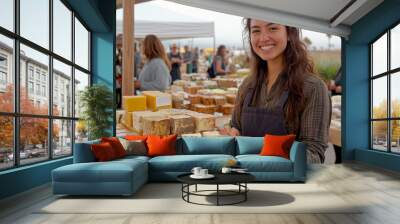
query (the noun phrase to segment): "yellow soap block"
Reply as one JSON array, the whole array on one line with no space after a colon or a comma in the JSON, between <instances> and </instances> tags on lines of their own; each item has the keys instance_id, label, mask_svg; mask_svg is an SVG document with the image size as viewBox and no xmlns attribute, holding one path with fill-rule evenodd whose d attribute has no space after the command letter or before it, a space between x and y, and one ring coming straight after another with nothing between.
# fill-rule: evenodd
<instances>
[{"instance_id":1,"label":"yellow soap block","mask_svg":"<svg viewBox=\"0 0 400 224\"><path fill-rule=\"evenodd\" d=\"M147 107L148 109L153 111L157 111L161 109L171 109L172 107L172 98L171 94L164 93L157 91L144 91L141 93L145 96L146 96Z\"/></svg>"},{"instance_id":2,"label":"yellow soap block","mask_svg":"<svg viewBox=\"0 0 400 224\"><path fill-rule=\"evenodd\" d=\"M146 110L147 105L146 98L145 96L123 96L123 101L124 109L129 112L140 111Z\"/></svg>"}]
</instances>

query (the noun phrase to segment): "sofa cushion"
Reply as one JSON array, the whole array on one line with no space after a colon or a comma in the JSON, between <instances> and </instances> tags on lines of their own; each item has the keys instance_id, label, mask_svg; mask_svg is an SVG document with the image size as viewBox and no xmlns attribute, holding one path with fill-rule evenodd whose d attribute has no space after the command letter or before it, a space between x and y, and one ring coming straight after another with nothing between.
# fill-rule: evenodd
<instances>
[{"instance_id":1,"label":"sofa cushion","mask_svg":"<svg viewBox=\"0 0 400 224\"><path fill-rule=\"evenodd\" d=\"M114 151L117 158L121 158L126 156L126 152L123 146L119 140L119 138L115 137L104 137L102 138L101 139L102 143L105 142L109 142L112 147Z\"/></svg>"},{"instance_id":2,"label":"sofa cushion","mask_svg":"<svg viewBox=\"0 0 400 224\"><path fill-rule=\"evenodd\" d=\"M155 157L149 160L149 170L153 172L156 171L171 172L169 171L180 172L191 172L192 167L202 167L208 169L212 172L218 171L226 164L229 159L236 159L230 155L220 155L210 154L208 155L183 155L167 156L163 156Z\"/></svg>"},{"instance_id":3,"label":"sofa cushion","mask_svg":"<svg viewBox=\"0 0 400 224\"><path fill-rule=\"evenodd\" d=\"M233 137L182 137L182 154L188 155L211 154L219 154L234 155L235 151L235 142Z\"/></svg>"},{"instance_id":4,"label":"sofa cushion","mask_svg":"<svg viewBox=\"0 0 400 224\"><path fill-rule=\"evenodd\" d=\"M96 161L100 161L101 162L113 160L117 158L118 158L115 151L110 143L106 142L104 142L97 144L93 144L91 145L91 149L96 159Z\"/></svg>"},{"instance_id":5,"label":"sofa cushion","mask_svg":"<svg viewBox=\"0 0 400 224\"><path fill-rule=\"evenodd\" d=\"M290 159L289 155L290 153L290 149L294 141L295 141L296 135L292 134L288 135L272 135L266 134L264 137L264 145L260 153L260 155L265 156L279 156L288 159Z\"/></svg>"},{"instance_id":6,"label":"sofa cushion","mask_svg":"<svg viewBox=\"0 0 400 224\"><path fill-rule=\"evenodd\" d=\"M120 141L126 151L126 155L138 155L143 156L147 155L147 151L146 144L143 140L127 140L123 138L119 138Z\"/></svg>"},{"instance_id":7,"label":"sofa cushion","mask_svg":"<svg viewBox=\"0 0 400 224\"><path fill-rule=\"evenodd\" d=\"M177 150L176 149L176 144L177 136L175 133L174 135L162 136L150 135L148 136L146 141L148 149L148 156L155 157L153 156L171 155L175 155Z\"/></svg>"},{"instance_id":8,"label":"sofa cushion","mask_svg":"<svg viewBox=\"0 0 400 224\"><path fill-rule=\"evenodd\" d=\"M262 148L263 148L264 141L263 137L254 137L238 136L237 138L236 136L237 146L236 151L236 155L253 154L258 154L260 153Z\"/></svg>"},{"instance_id":9,"label":"sofa cushion","mask_svg":"<svg viewBox=\"0 0 400 224\"><path fill-rule=\"evenodd\" d=\"M79 163L67 165L53 170L53 181L64 182L127 182L132 181L132 177L134 172L143 172L145 166L147 166L146 162L138 159L131 159L129 160L118 160L106 162Z\"/></svg>"},{"instance_id":10,"label":"sofa cushion","mask_svg":"<svg viewBox=\"0 0 400 224\"><path fill-rule=\"evenodd\" d=\"M272 156L249 155L239 155L235 157L238 161L241 168L247 168L249 172L292 172L293 170L293 165L292 161L289 160L282 157Z\"/></svg>"}]
</instances>

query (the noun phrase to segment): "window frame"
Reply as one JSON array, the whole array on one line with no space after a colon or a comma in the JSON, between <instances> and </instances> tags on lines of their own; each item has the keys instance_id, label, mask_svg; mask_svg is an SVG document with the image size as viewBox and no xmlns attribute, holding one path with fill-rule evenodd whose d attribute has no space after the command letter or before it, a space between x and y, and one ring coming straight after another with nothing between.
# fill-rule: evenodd
<instances>
[{"instance_id":1,"label":"window frame","mask_svg":"<svg viewBox=\"0 0 400 224\"><path fill-rule=\"evenodd\" d=\"M375 151L384 152L394 154L400 154L400 152L396 152L392 151L392 121L400 121L400 117L392 117L392 102L391 93L392 89L391 82L392 76L399 72L400 72L400 67L391 69L391 50L392 52L391 43L391 30L400 25L400 21L398 21L389 27L383 32L379 35L368 44L369 48L369 105L369 132L370 130L369 139L369 149ZM387 95L387 104L386 106L387 114L385 118L373 118L373 92L374 88L373 85L373 81L377 79L382 77L386 77ZM382 73L374 75L373 72L373 44L386 34L387 36L387 60L386 71ZM374 143L373 122L378 121L387 121L386 127L387 125L386 151L381 150L374 148Z\"/></svg>"},{"instance_id":2,"label":"window frame","mask_svg":"<svg viewBox=\"0 0 400 224\"><path fill-rule=\"evenodd\" d=\"M70 23L71 23L71 52L71 58L68 59L54 52L53 45L53 23L54 19L53 14L53 0L48 0L49 6L49 45L48 49L27 39L20 35L20 0L14 0L13 11L14 9L14 30L12 31L0 26L0 34L13 40L13 60L12 68L14 83L14 112L0 112L0 116L11 116L13 119L13 142L14 164L10 167L0 168L0 172L21 167L45 162L50 160L63 158L73 156L75 137L75 124L80 118L75 116L75 108L73 107L70 115L62 116L53 115L53 58L71 67L71 79L70 83L72 96L72 106L75 102L75 90L74 86L75 78L75 68L89 76L89 81L88 86L92 86L91 57L91 40L92 32L84 21L72 8L65 0L59 0L71 13ZM48 97L48 104L49 110L46 115L20 113L20 89L21 85L20 74L21 57L20 46L22 44L47 56L49 60L48 67L47 81L45 89L48 93L44 92ZM20 153L20 118L46 118L48 123L47 149L48 153L47 157L40 161L31 163L21 164ZM60 156L54 156L53 138L53 122L57 120L71 121L71 154ZM75 27L74 22L75 18L81 23L88 32L88 70L75 63ZM36 79L37 68L33 66L33 80L30 76L30 71L31 65L27 62L26 75L26 88L29 81L33 81L34 85L34 92L36 92L35 85L39 82L42 86L42 81L41 77L43 70L39 70L39 80ZM40 93L38 97L44 97Z\"/></svg>"}]
</instances>

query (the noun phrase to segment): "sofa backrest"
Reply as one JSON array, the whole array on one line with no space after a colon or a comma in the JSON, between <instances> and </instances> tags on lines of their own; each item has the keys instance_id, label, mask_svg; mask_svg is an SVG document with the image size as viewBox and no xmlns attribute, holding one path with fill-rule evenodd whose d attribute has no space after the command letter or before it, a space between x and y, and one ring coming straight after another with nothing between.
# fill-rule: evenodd
<instances>
[{"instance_id":1,"label":"sofa backrest","mask_svg":"<svg viewBox=\"0 0 400 224\"><path fill-rule=\"evenodd\" d=\"M94 144L99 144L100 142L100 140L95 140L91 141L83 142L79 143L75 143L73 157L73 163L77 163L94 162L96 161L94 155L91 150L91 145Z\"/></svg>"},{"instance_id":2,"label":"sofa backrest","mask_svg":"<svg viewBox=\"0 0 400 224\"><path fill-rule=\"evenodd\" d=\"M239 136L237 137L236 138L236 155L251 154L258 154L260 153L264 143L264 138L262 137L251 137L243 136Z\"/></svg>"},{"instance_id":3,"label":"sofa backrest","mask_svg":"<svg viewBox=\"0 0 400 224\"><path fill-rule=\"evenodd\" d=\"M232 137L182 137L180 140L181 142L178 141L177 146L177 154L187 154L191 155L200 154L220 154L235 155L235 139Z\"/></svg>"}]
</instances>

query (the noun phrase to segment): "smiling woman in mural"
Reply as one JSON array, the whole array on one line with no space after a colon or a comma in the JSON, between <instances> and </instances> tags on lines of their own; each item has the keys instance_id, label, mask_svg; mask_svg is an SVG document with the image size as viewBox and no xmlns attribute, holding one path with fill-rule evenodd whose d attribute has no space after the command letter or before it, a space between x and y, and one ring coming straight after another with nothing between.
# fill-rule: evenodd
<instances>
[{"instance_id":1,"label":"smiling woman in mural","mask_svg":"<svg viewBox=\"0 0 400 224\"><path fill-rule=\"evenodd\" d=\"M307 159L309 163L322 163L324 159L324 154L327 147L331 110L329 97L327 88L323 81L315 74L312 61L308 57L306 46L300 39L300 31L296 28L253 19L246 19L246 26L244 32L248 36L251 52L251 75L244 81L239 90L238 97L232 119L231 128L228 133L233 136L263 136L267 134L278 135L295 134L297 140L307 144Z\"/></svg>"}]
</instances>

